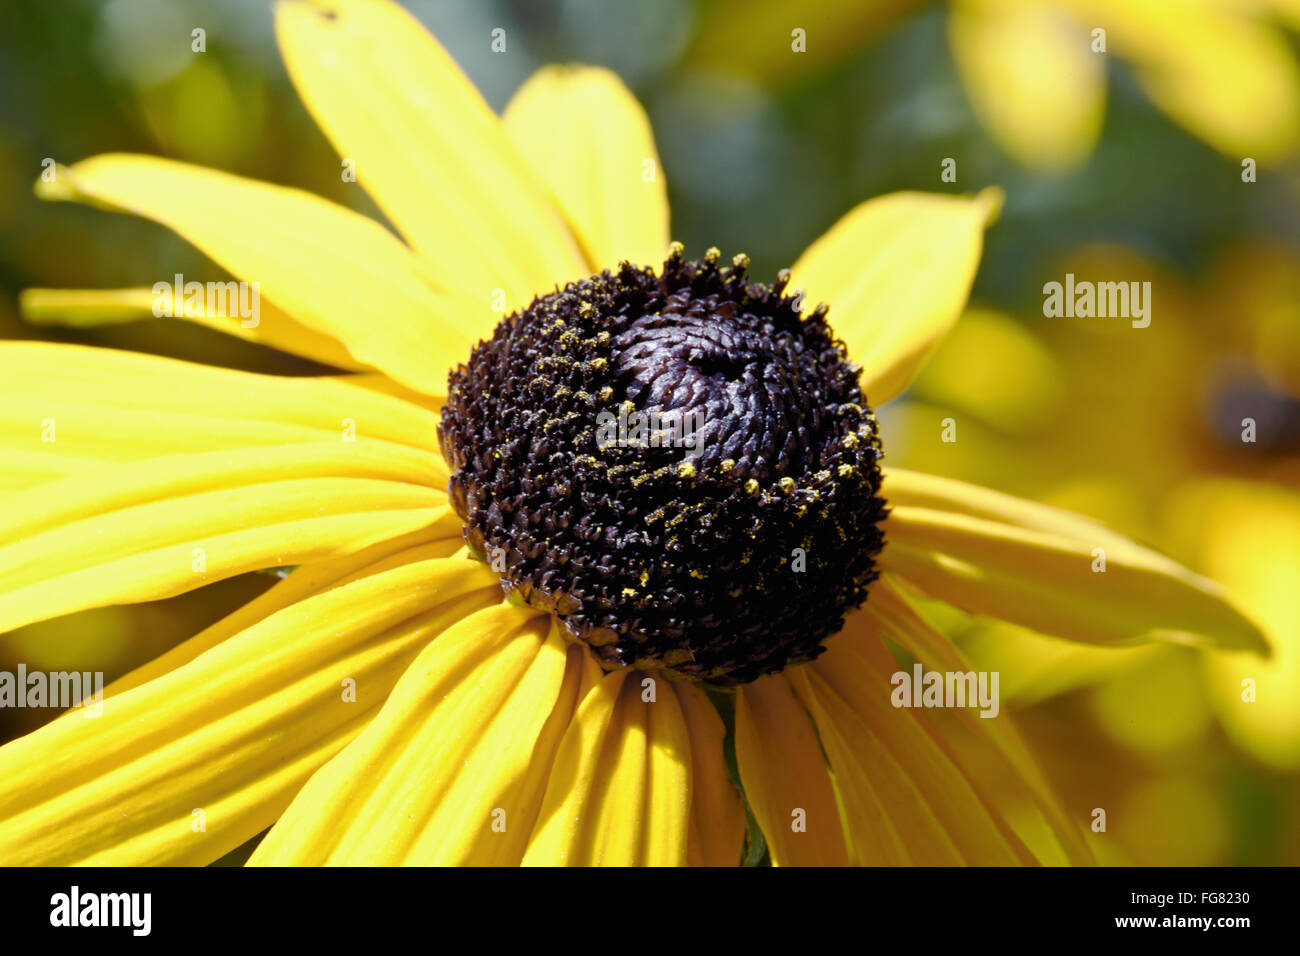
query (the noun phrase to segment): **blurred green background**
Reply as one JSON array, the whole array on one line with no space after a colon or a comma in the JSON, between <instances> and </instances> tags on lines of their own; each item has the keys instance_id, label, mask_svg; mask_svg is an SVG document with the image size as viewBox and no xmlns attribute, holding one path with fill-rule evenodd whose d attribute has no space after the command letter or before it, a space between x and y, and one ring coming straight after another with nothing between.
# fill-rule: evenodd
<instances>
[{"instance_id":1,"label":"blurred green background","mask_svg":"<svg viewBox=\"0 0 1300 956\"><path fill-rule=\"evenodd\" d=\"M967 192L996 183L1008 201L990 236L968 314L909 394L882 413L888 460L1089 512L1223 582L1269 627L1280 650L1271 662L1171 648L1087 650L931 609L981 666L1001 670L1004 696L1074 812L1108 808L1109 830L1093 842L1105 862L1220 864L1300 862L1300 347L1300 5L1290 0L1011 3L994 0L783 3L434 0L408 3L499 111L532 70L548 62L580 61L614 68L645 105L654 127L673 210L673 234L695 255L709 245L750 254L757 277L771 276L859 201L894 189ZM340 180L338 160L293 93L277 52L266 0L17 0L0 7L0 336L86 342L265 372L309 375L320 367L188 323L156 320L77 331L25 324L17 306L20 289L145 287L174 273L216 275L216 267L168 232L143 220L35 200L32 190L47 157L66 164L105 151L164 155L310 190L378 217L362 190ZM255 574L165 602L84 613L0 637L0 668L99 669L110 680L191 634L271 583ZM1153 282L1151 328L1135 330L1122 320L1044 318L1042 285L1070 271L1085 279ZM0 741L33 729L48 713L0 710ZM1243 703L1238 688L1243 677L1258 681L1258 701ZM1241 442L1242 418L1257 420L1257 442ZM940 441L941 421L958 422L958 442ZM507 52L491 52L490 32L506 29ZM206 30L206 53L191 53L194 28ZM956 183L940 179L944 159L956 160ZM1107 51L1093 51L1096 28L1106 29ZM804 30L805 53L792 50L793 30ZM1242 181L1245 159L1255 161L1254 182Z\"/></svg>"}]
</instances>

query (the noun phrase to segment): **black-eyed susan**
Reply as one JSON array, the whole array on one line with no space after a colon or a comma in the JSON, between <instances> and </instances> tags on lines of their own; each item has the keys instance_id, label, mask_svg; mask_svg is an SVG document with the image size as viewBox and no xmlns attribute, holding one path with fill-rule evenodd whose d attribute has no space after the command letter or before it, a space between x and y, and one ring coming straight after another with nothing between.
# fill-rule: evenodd
<instances>
[{"instance_id":1,"label":"black-eyed susan","mask_svg":"<svg viewBox=\"0 0 1300 956\"><path fill-rule=\"evenodd\" d=\"M750 280L746 259L670 246L663 179L645 115L610 72L585 68L543 69L497 120L432 37L388 2L282 3L277 28L290 73L311 112L399 233L307 194L145 156L101 156L58 171L42 192L146 216L174 229L266 300L253 323L196 304L190 317L341 368L338 376L287 380L93 348L8 342L0 350L7 493L0 539L0 629L98 605L157 599L256 568L296 568L257 600L110 687L97 718L75 711L0 749L0 860L9 863L205 863L269 830L251 857L254 863L736 863L767 851L776 864L1089 861L1080 825L1061 810L1005 716L894 707L899 661L953 674L971 669L913 608L912 589L1052 634L1105 645L1154 636L1265 650L1263 638L1211 582L1085 518L941 478L883 469L872 407L898 394L962 310L998 196L891 195L859 205L769 285ZM693 447L598 442L600 411L704 412ZM28 294L28 310L89 320L150 309L152 290ZM990 765L1003 779L997 793L980 782Z\"/></svg>"}]
</instances>

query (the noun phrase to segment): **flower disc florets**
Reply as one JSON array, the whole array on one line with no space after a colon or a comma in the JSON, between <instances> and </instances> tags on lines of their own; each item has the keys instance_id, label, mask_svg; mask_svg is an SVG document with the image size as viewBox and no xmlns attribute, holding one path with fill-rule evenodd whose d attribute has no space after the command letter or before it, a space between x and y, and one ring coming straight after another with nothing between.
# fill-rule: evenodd
<instances>
[{"instance_id":1,"label":"flower disc florets","mask_svg":"<svg viewBox=\"0 0 1300 956\"><path fill-rule=\"evenodd\" d=\"M523 600L557 615L572 636L588 644L605 667L659 668L696 680L735 685L816 657L875 578L885 506L880 496L880 445L874 416L863 400L856 371L827 326L825 305L801 316L798 298L784 294L788 271L772 287L748 281L744 255L720 269L716 249L699 261L685 261L676 243L660 274L626 263L542 297L505 319L452 375L438 433L451 470L450 499L465 523L467 540Z\"/></svg>"}]
</instances>

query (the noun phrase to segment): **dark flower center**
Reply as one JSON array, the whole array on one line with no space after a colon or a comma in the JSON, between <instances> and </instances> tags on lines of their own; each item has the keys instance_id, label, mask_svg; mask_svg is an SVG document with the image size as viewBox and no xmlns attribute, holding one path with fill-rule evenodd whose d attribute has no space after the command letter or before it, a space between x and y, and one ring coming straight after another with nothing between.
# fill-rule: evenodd
<instances>
[{"instance_id":1,"label":"dark flower center","mask_svg":"<svg viewBox=\"0 0 1300 956\"><path fill-rule=\"evenodd\" d=\"M857 372L827 324L825 305L801 317L798 300L783 293L790 274L783 270L772 287L748 281L744 255L722 269L712 248L701 261L686 261L675 243L661 273L627 264L564 287L505 319L451 376L438 435L452 471L449 492L472 548L497 569L507 590L560 618L571 635L588 644L605 667L661 668L695 680L736 685L816 657L850 610L865 601L881 545L880 446L875 420L860 391Z\"/></svg>"}]
</instances>

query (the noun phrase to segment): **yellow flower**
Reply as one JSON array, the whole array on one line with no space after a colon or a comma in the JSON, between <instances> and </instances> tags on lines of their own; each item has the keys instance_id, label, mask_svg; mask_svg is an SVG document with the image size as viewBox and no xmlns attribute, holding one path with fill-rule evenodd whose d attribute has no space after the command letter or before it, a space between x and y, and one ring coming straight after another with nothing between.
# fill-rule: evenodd
<instances>
[{"instance_id":1,"label":"yellow flower","mask_svg":"<svg viewBox=\"0 0 1300 956\"><path fill-rule=\"evenodd\" d=\"M269 828L253 863L620 863L732 865L766 847L774 863L1006 863L1092 859L1079 822L1064 814L1005 715L987 721L968 707L929 712L890 705L897 652L933 671L966 672L972 668L913 608L913 591L1064 638L1105 645L1155 637L1266 652L1265 639L1213 583L1083 517L938 477L886 469L883 574L816 659L734 687L707 687L666 669L600 668L592 651L542 611L503 599L498 573L466 557L447 466L438 454L439 409L470 398L448 392L448 377L505 314L605 268L658 261L670 244L664 182L644 113L608 71L546 68L524 86L499 122L440 47L404 11L388 3L339 0L277 7L277 31L290 73L310 111L397 231L302 192L144 156L100 156L59 171L42 193L142 215L170 227L267 300L254 324L206 306L187 317L345 370L334 376L291 380L85 347L25 342L0 345L7 523L0 531L0 631L89 607L156 599L259 568L297 566L263 596L108 688L98 718L74 711L0 749L0 862L208 863ZM877 405L899 394L962 311L997 194L968 198L899 194L862 203L797 261L789 285L834 306L835 330L861 368L862 391ZM157 295L138 290L29 294L27 310L91 321L149 314ZM996 793L976 767L999 769ZM1108 558L1104 575L1090 571L1100 547Z\"/></svg>"}]
</instances>

